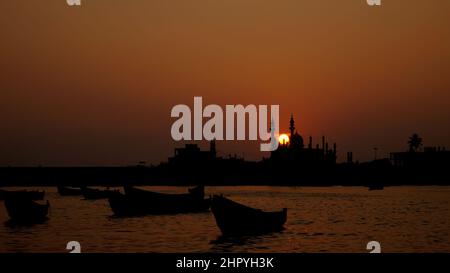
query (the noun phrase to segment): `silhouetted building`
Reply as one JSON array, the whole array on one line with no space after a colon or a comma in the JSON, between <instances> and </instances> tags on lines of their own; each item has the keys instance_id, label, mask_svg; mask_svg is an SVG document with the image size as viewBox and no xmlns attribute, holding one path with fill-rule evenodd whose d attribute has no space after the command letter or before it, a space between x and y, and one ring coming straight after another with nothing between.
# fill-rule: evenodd
<instances>
[{"instance_id":1,"label":"silhouetted building","mask_svg":"<svg viewBox=\"0 0 450 273\"><path fill-rule=\"evenodd\" d=\"M184 148L175 148L173 157L169 157L168 160L169 164L196 164L209 163L216 158L216 147L215 140L210 141L210 151L201 151L199 146L196 144L186 144Z\"/></svg>"},{"instance_id":2,"label":"silhouetted building","mask_svg":"<svg viewBox=\"0 0 450 273\"><path fill-rule=\"evenodd\" d=\"M295 130L295 122L293 117L291 114L289 130L290 130L289 142L285 144L280 144L277 150L271 152L270 160L276 162L286 163L286 162L305 165L313 165L317 166L324 165L332 165L336 164L337 152L337 147L334 142L333 147L334 148L330 149L325 137L322 137L322 147L317 146L313 149L312 137L309 137L309 141L307 147L305 148L303 137Z\"/></svg>"},{"instance_id":3,"label":"silhouetted building","mask_svg":"<svg viewBox=\"0 0 450 273\"><path fill-rule=\"evenodd\" d=\"M450 166L450 151L446 151L445 147L425 147L423 151L415 151L401 152L391 153L390 156L392 164L397 167L402 167L425 168L430 168L443 167Z\"/></svg>"}]
</instances>

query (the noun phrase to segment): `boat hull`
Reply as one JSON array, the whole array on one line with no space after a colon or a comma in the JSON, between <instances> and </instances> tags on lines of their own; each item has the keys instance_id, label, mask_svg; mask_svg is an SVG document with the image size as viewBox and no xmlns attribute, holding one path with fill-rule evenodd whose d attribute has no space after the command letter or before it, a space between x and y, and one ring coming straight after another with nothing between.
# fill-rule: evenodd
<instances>
[{"instance_id":1,"label":"boat hull","mask_svg":"<svg viewBox=\"0 0 450 273\"><path fill-rule=\"evenodd\" d=\"M82 194L85 199L90 200L107 199L113 196L114 195L119 194L119 191L105 190L93 189L89 188L85 188L82 190Z\"/></svg>"},{"instance_id":2,"label":"boat hull","mask_svg":"<svg viewBox=\"0 0 450 273\"><path fill-rule=\"evenodd\" d=\"M169 194L152 192L129 187L125 187L125 194L115 194L109 198L109 203L113 211L116 216L130 216L153 215L168 214L191 213L204 212L209 210L210 204L210 199L204 199L204 193L203 188L192 191L186 194Z\"/></svg>"},{"instance_id":3,"label":"boat hull","mask_svg":"<svg viewBox=\"0 0 450 273\"><path fill-rule=\"evenodd\" d=\"M59 195L64 196L81 196L83 193L81 188L73 188L61 186L59 186L57 187Z\"/></svg>"},{"instance_id":4,"label":"boat hull","mask_svg":"<svg viewBox=\"0 0 450 273\"><path fill-rule=\"evenodd\" d=\"M260 234L270 232L278 231L282 230L287 218L287 208L280 211L272 212L265 212L261 210L252 208L238 203L221 196L213 196L211 203L211 209L217 224L223 235L227 236Z\"/></svg>"},{"instance_id":5,"label":"boat hull","mask_svg":"<svg viewBox=\"0 0 450 273\"><path fill-rule=\"evenodd\" d=\"M9 216L11 220L16 223L30 224L43 222L48 219L47 217L50 205L47 200L47 204L39 204L29 199L21 198L15 199L5 199L5 206L7 210Z\"/></svg>"}]
</instances>

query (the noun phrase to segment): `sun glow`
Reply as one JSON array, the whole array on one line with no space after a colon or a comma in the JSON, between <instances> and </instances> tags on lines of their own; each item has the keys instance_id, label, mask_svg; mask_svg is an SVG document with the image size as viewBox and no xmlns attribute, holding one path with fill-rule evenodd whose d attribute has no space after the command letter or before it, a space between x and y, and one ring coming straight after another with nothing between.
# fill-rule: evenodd
<instances>
[{"instance_id":1,"label":"sun glow","mask_svg":"<svg viewBox=\"0 0 450 273\"><path fill-rule=\"evenodd\" d=\"M278 139L280 144L283 145L284 145L288 144L290 140L289 141L289 136L286 134L281 134Z\"/></svg>"}]
</instances>

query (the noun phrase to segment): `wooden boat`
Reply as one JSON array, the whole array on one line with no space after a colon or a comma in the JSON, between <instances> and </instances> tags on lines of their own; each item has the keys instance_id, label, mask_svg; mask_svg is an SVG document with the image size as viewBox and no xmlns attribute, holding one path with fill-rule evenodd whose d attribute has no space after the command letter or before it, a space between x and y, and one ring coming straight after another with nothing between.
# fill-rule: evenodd
<instances>
[{"instance_id":1,"label":"wooden boat","mask_svg":"<svg viewBox=\"0 0 450 273\"><path fill-rule=\"evenodd\" d=\"M137 216L153 214L170 214L187 213L204 212L208 210L210 205L209 199L204 199L204 187L202 186L190 190L189 193L183 194L169 194L153 192L135 188L133 187L125 187L125 194L115 194L109 198L109 203L113 212L117 216Z\"/></svg>"},{"instance_id":2,"label":"wooden boat","mask_svg":"<svg viewBox=\"0 0 450 273\"><path fill-rule=\"evenodd\" d=\"M83 194L81 186L80 188L71 187L59 186L57 187L59 195L64 196L80 196Z\"/></svg>"},{"instance_id":3,"label":"wooden boat","mask_svg":"<svg viewBox=\"0 0 450 273\"><path fill-rule=\"evenodd\" d=\"M13 199L17 198L21 198L33 200L43 200L45 195L45 191L34 191L20 190L16 191L0 190L0 200Z\"/></svg>"},{"instance_id":4,"label":"wooden boat","mask_svg":"<svg viewBox=\"0 0 450 273\"><path fill-rule=\"evenodd\" d=\"M107 199L111 197L112 195L120 193L118 190L104 190L88 188L87 187L82 189L82 194L84 198L88 200Z\"/></svg>"},{"instance_id":5,"label":"wooden boat","mask_svg":"<svg viewBox=\"0 0 450 273\"><path fill-rule=\"evenodd\" d=\"M50 206L49 201L46 202L46 204L40 204L26 198L7 198L5 201L5 206L7 210L9 216L13 222L18 223L30 224L43 222L43 221L47 220L48 211Z\"/></svg>"},{"instance_id":6,"label":"wooden boat","mask_svg":"<svg viewBox=\"0 0 450 273\"><path fill-rule=\"evenodd\" d=\"M176 194L161 193L149 191L137 188L130 186L124 186L124 190L126 195L133 198L139 198L156 199L160 200L161 199L176 199L174 200L187 199L191 200L194 199L204 199L204 186L198 186L192 189L188 189L188 193Z\"/></svg>"},{"instance_id":7,"label":"wooden boat","mask_svg":"<svg viewBox=\"0 0 450 273\"><path fill-rule=\"evenodd\" d=\"M258 234L282 230L287 218L287 210L285 207L283 210L274 212L265 212L259 209L252 208L233 201L222 196L214 195L211 201L211 209L217 224L223 235L227 236L230 235L247 235Z\"/></svg>"}]
</instances>

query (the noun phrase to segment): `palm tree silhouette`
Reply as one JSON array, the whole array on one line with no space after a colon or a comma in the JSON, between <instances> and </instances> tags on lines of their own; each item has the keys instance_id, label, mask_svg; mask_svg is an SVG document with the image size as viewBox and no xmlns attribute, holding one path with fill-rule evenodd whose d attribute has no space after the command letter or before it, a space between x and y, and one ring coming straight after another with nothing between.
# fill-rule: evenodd
<instances>
[{"instance_id":1,"label":"palm tree silhouette","mask_svg":"<svg viewBox=\"0 0 450 273\"><path fill-rule=\"evenodd\" d=\"M417 133L414 133L409 139L408 143L409 147L409 151L412 152L417 152L422 145L422 140Z\"/></svg>"}]
</instances>

